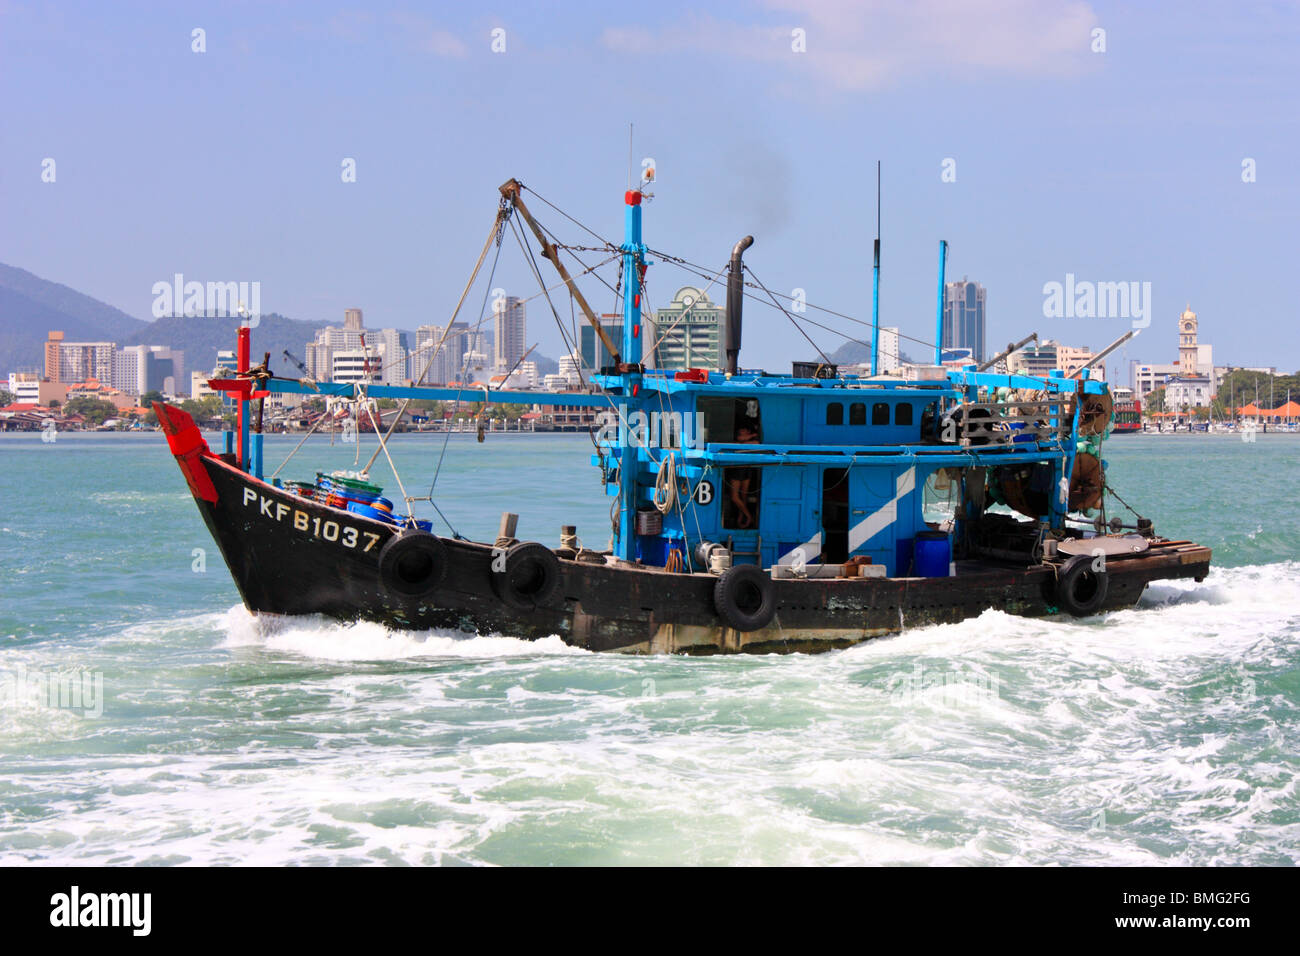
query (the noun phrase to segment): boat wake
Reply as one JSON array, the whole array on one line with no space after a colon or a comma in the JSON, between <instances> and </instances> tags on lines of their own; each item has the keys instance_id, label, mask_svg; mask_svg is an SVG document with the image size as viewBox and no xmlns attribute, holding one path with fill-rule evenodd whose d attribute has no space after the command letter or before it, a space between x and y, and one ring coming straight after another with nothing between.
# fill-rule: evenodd
<instances>
[{"instance_id":1,"label":"boat wake","mask_svg":"<svg viewBox=\"0 0 1300 956\"><path fill-rule=\"evenodd\" d=\"M101 720L45 715L29 706L6 731L9 755L0 760L0 863L740 863L1281 865L1300 862L1300 761L1291 742L1300 731L1300 563L1214 569L1206 582L1157 585L1137 608L1092 619L1028 619L993 611L957 624L922 628L827 655L693 657L600 655L573 650L558 642L438 632L407 633L309 618L260 621L242 610L131 627L116 639ZM57 732L59 744L44 757L17 755L31 752ZM40 647L29 644L23 658L38 667Z\"/></svg>"},{"instance_id":2,"label":"boat wake","mask_svg":"<svg viewBox=\"0 0 1300 956\"><path fill-rule=\"evenodd\" d=\"M221 645L228 648L255 647L333 661L382 661L427 658L503 658L545 655L586 655L592 653L565 644L557 635L529 642L504 635L480 635L445 629L418 631L394 630L373 622L344 623L318 616L289 617L251 614L240 604L228 610L222 621L225 638Z\"/></svg>"}]
</instances>

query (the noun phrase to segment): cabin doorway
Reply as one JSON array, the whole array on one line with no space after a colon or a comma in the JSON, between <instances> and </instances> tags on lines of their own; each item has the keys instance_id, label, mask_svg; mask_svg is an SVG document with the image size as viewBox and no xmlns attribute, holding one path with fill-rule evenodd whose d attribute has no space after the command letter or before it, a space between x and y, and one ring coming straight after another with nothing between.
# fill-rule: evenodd
<instances>
[{"instance_id":1,"label":"cabin doorway","mask_svg":"<svg viewBox=\"0 0 1300 956\"><path fill-rule=\"evenodd\" d=\"M841 564L848 560L849 502L849 471L845 468L824 468L822 475L822 559L824 563Z\"/></svg>"}]
</instances>

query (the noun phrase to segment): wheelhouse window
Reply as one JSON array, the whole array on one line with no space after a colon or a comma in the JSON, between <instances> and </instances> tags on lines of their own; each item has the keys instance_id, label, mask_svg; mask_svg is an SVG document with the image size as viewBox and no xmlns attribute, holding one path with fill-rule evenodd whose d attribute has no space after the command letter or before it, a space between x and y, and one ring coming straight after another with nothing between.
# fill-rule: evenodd
<instances>
[{"instance_id":1,"label":"wheelhouse window","mask_svg":"<svg viewBox=\"0 0 1300 956\"><path fill-rule=\"evenodd\" d=\"M826 425L842 425L844 420L843 415L843 403L835 402L827 404L826 417Z\"/></svg>"},{"instance_id":2,"label":"wheelhouse window","mask_svg":"<svg viewBox=\"0 0 1300 956\"><path fill-rule=\"evenodd\" d=\"M697 400L697 411L703 415L704 436L696 436L696 440L714 444L727 444L743 440L738 437L745 425L757 435L761 435L761 415L760 402L756 399L739 399L727 397L702 397Z\"/></svg>"},{"instance_id":3,"label":"wheelhouse window","mask_svg":"<svg viewBox=\"0 0 1300 956\"><path fill-rule=\"evenodd\" d=\"M884 402L878 402L873 405L872 416L872 425L888 425L890 420L889 409L889 404Z\"/></svg>"},{"instance_id":4,"label":"wheelhouse window","mask_svg":"<svg viewBox=\"0 0 1300 956\"><path fill-rule=\"evenodd\" d=\"M864 403L852 403L850 406L850 412L849 421L850 425L866 425L866 409Z\"/></svg>"},{"instance_id":5,"label":"wheelhouse window","mask_svg":"<svg viewBox=\"0 0 1300 956\"><path fill-rule=\"evenodd\" d=\"M906 426L911 426L913 422L914 407L911 403L905 402L901 402L895 406L895 425Z\"/></svg>"}]
</instances>

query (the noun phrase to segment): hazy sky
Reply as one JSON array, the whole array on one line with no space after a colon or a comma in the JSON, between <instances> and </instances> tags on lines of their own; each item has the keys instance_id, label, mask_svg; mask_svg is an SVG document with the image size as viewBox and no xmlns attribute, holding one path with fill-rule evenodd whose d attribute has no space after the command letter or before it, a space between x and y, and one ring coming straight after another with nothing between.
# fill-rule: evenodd
<instances>
[{"instance_id":1,"label":"hazy sky","mask_svg":"<svg viewBox=\"0 0 1300 956\"><path fill-rule=\"evenodd\" d=\"M938 239L950 241L949 278L974 277L987 286L990 347L1031 332L1098 347L1130 327L1128 318L1044 318L1044 283L1066 280L1151 283L1152 323L1126 350L1128 358L1174 361L1176 316L1189 301L1218 363L1300 366L1293 245L1300 222L1300 4L1288 3L1134 3L782 0L753 4L542 4L128 3L0 3L0 259L149 318L153 284L178 272L201 281L260 281L263 310L340 323L346 306L363 307L367 325L407 327L446 320L495 212L498 185L513 175L609 238L620 239L630 123L635 123L634 161L653 156L660 177L645 215L648 245L717 268L744 233L757 237L746 261L769 287L869 319L876 159L884 168L882 322L932 342ZM743 364L781 369L812 351L779 312L749 308ZM537 289L511 239L494 284L526 297ZM542 300L530 304L528 339L553 356L562 346ZM663 263L649 270L649 304L662 306L689 276ZM570 243L591 239L537 202L537 216ZM587 283L596 308L610 310L611 293ZM813 328L810 334L828 352L844 339ZM356 183L341 181L344 158L356 160ZM192 52L194 28L205 30L206 53ZM55 160L56 182L42 182L44 159ZM504 30L505 52L492 51L495 28ZM1254 182L1243 182L1244 161L1253 160Z\"/></svg>"}]
</instances>

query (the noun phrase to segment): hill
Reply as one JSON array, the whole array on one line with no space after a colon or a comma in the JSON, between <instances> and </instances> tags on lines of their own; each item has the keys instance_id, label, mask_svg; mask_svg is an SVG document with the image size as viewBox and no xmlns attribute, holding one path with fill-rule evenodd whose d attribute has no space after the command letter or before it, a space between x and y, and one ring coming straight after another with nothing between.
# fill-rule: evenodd
<instances>
[{"instance_id":1,"label":"hill","mask_svg":"<svg viewBox=\"0 0 1300 956\"><path fill-rule=\"evenodd\" d=\"M63 330L68 341L112 341L120 345L162 345L183 350L187 379L189 371L207 371L214 368L217 351L234 349L239 319L170 316L147 323L65 285L45 280L25 270L0 263L0 374L26 367L43 368L45 342L49 330ZM303 359L306 345L318 330L336 322L295 320L275 313L264 315L253 332L253 363L260 362L263 353L271 352L271 369L278 374L297 377L297 369L282 357L285 349ZM535 352L529 357L537 363L539 376L557 371L557 361ZM408 342L414 346L414 333L407 331Z\"/></svg>"},{"instance_id":2,"label":"hill","mask_svg":"<svg viewBox=\"0 0 1300 956\"><path fill-rule=\"evenodd\" d=\"M125 345L165 345L183 350L186 372L209 371L215 367L217 351L235 349L239 318L202 318L169 316L154 321L118 344ZM278 374L295 377L300 373L282 357L286 349L303 359L306 343L314 338L317 330L329 323L295 320L274 313L263 316L252 333L253 364L260 363L263 352L271 352L271 369Z\"/></svg>"},{"instance_id":3,"label":"hill","mask_svg":"<svg viewBox=\"0 0 1300 956\"><path fill-rule=\"evenodd\" d=\"M146 323L102 302L62 284L43 279L25 270L0 263L0 373L23 367L41 367L43 363L43 345L50 329L63 330L70 341L120 341L145 327Z\"/></svg>"}]
</instances>

